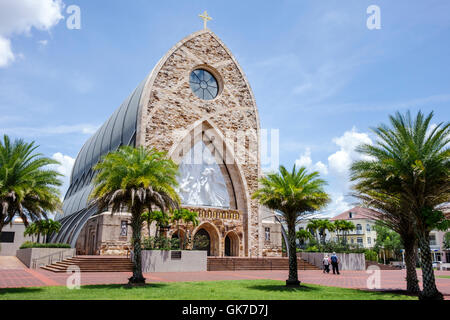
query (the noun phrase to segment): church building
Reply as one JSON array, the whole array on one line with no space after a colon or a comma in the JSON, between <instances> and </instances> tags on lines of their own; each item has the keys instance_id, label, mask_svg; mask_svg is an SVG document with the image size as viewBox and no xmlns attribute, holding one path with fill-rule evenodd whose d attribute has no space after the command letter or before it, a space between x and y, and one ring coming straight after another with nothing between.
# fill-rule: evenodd
<instances>
[{"instance_id":1,"label":"church building","mask_svg":"<svg viewBox=\"0 0 450 320\"><path fill-rule=\"evenodd\" d=\"M167 232L168 237L184 238L187 232L194 237L201 234L210 239L209 256L229 256L256 257L266 255L281 255L281 227L270 218L270 211L262 207L251 197L258 187L258 180L261 176L260 155L260 125L257 106L249 82L234 56L216 34L206 28L188 36L179 42L164 55L149 74L112 115L84 145L78 155L72 172L70 186L64 200L61 231L52 237L51 242L68 243L77 248L77 254L108 255L124 254L130 247L131 229L128 224L130 215L125 213L98 212L88 204L95 174L92 168L106 154L124 145L143 146L164 151L179 165L179 192L182 207L198 212L200 223L194 227L181 225L171 226ZM263 219L263 212L267 213L267 220Z\"/></svg>"}]
</instances>

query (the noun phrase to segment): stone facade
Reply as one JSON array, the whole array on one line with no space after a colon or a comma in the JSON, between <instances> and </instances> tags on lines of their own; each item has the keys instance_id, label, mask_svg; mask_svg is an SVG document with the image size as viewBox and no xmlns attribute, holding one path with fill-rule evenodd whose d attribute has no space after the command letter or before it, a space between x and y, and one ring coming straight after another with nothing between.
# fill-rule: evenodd
<instances>
[{"instance_id":1,"label":"stone facade","mask_svg":"<svg viewBox=\"0 0 450 320\"><path fill-rule=\"evenodd\" d=\"M108 212L106 212L95 216L89 219L83 228L77 240L76 249L78 255L127 255L128 252L131 246L131 227L126 226L126 234L122 234L122 223L128 223L130 219L131 215L126 213L119 213L112 215Z\"/></svg>"}]
</instances>

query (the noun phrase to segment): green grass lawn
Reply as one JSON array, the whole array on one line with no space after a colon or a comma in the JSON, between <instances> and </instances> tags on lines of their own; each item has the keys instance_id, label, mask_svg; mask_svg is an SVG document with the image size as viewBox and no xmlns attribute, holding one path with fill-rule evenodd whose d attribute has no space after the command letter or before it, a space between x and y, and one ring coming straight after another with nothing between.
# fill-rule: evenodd
<instances>
[{"instance_id":1,"label":"green grass lawn","mask_svg":"<svg viewBox=\"0 0 450 320\"><path fill-rule=\"evenodd\" d=\"M441 278L450 279L450 275L439 275L441 276L436 276L436 278Z\"/></svg>"},{"instance_id":2,"label":"green grass lawn","mask_svg":"<svg viewBox=\"0 0 450 320\"><path fill-rule=\"evenodd\" d=\"M123 285L100 285L82 286L80 290L69 290L65 286L57 287L22 288L0 289L0 299L23 300L96 300L104 299L109 300L203 300L287 300L391 300L414 300L418 298L390 293L374 292L306 284L299 288L286 288L283 281L269 280L241 280L237 281L186 282L164 283L153 283L143 287L127 288Z\"/></svg>"}]
</instances>

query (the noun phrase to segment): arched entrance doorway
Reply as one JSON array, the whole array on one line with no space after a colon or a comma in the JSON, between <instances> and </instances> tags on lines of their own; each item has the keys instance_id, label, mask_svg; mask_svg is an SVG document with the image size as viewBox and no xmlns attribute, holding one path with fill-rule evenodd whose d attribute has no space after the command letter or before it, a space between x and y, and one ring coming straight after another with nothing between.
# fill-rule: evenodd
<instances>
[{"instance_id":1,"label":"arched entrance doorway","mask_svg":"<svg viewBox=\"0 0 450 320\"><path fill-rule=\"evenodd\" d=\"M227 256L239 256L239 239L237 235L233 232L231 232L226 235L225 240L225 244L224 255Z\"/></svg>"},{"instance_id":2,"label":"arched entrance doorway","mask_svg":"<svg viewBox=\"0 0 450 320\"><path fill-rule=\"evenodd\" d=\"M207 251L207 255L211 257L211 239L209 234L205 229L201 229L195 234L194 239L194 244L193 249L196 250Z\"/></svg>"},{"instance_id":3,"label":"arched entrance doorway","mask_svg":"<svg viewBox=\"0 0 450 320\"><path fill-rule=\"evenodd\" d=\"M220 236L217 228L212 224L208 222L204 222L199 226L196 229L193 233L193 246L194 250L208 250L208 256L220 256L223 250L220 242L224 240Z\"/></svg>"}]
</instances>

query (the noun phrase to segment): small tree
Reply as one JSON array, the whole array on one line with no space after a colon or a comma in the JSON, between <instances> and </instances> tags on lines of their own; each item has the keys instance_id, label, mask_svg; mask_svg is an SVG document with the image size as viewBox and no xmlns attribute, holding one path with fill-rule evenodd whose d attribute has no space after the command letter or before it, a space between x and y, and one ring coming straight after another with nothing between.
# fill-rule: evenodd
<instances>
[{"instance_id":1,"label":"small tree","mask_svg":"<svg viewBox=\"0 0 450 320\"><path fill-rule=\"evenodd\" d=\"M183 212L183 220L186 224L186 229L187 229L185 237L188 249L192 249L193 247L192 238L192 234L193 228L194 228L199 225L198 212L188 210Z\"/></svg>"},{"instance_id":2,"label":"small tree","mask_svg":"<svg viewBox=\"0 0 450 320\"><path fill-rule=\"evenodd\" d=\"M53 219L48 219L46 220L39 220L27 226L24 232L24 236L32 236L32 240L34 241L34 236L37 236L37 242L40 243L40 236L43 235L43 242L46 243L49 235L56 232L60 232L61 226L60 222L52 220Z\"/></svg>"},{"instance_id":3,"label":"small tree","mask_svg":"<svg viewBox=\"0 0 450 320\"><path fill-rule=\"evenodd\" d=\"M277 211L281 213L282 217L288 228L289 250L289 278L286 282L286 286L299 286L297 265L296 244L296 235L295 228L299 220L304 217L324 208L329 202L329 196L323 189L325 181L319 178L319 172L308 173L306 168L302 167L297 170L295 165L290 173L284 166L280 166L278 173L271 173L260 180L261 187L253 194L253 198L258 199L261 204L269 208Z\"/></svg>"},{"instance_id":4,"label":"small tree","mask_svg":"<svg viewBox=\"0 0 450 320\"><path fill-rule=\"evenodd\" d=\"M334 224L328 220L326 219L322 219L324 220L318 220L319 224L318 232L319 232L320 239L322 244L325 244L326 240L326 232L329 231L334 231Z\"/></svg>"},{"instance_id":5,"label":"small tree","mask_svg":"<svg viewBox=\"0 0 450 320\"><path fill-rule=\"evenodd\" d=\"M12 222L15 216L19 216L27 227L29 222L36 221L43 218L47 218L47 212L52 212L59 211L61 207L60 196L58 188L62 183L60 179L61 174L49 168L49 166L59 164L57 161L44 157L40 153L36 153L37 146L33 143L27 143L22 140L15 140L13 143L8 136L4 134L3 141L0 141L0 233L4 225Z\"/></svg>"},{"instance_id":6,"label":"small tree","mask_svg":"<svg viewBox=\"0 0 450 320\"><path fill-rule=\"evenodd\" d=\"M446 250L450 250L450 232L446 232L444 236L444 246Z\"/></svg>"},{"instance_id":7,"label":"small tree","mask_svg":"<svg viewBox=\"0 0 450 320\"><path fill-rule=\"evenodd\" d=\"M348 243L347 239L348 237L348 233L356 229L356 226L352 223L354 222L343 220L338 220L335 222L335 226L336 230L340 230L342 233L343 237L342 239L344 244L346 244Z\"/></svg>"},{"instance_id":8,"label":"small tree","mask_svg":"<svg viewBox=\"0 0 450 320\"><path fill-rule=\"evenodd\" d=\"M297 239L299 239L300 243L301 244L302 244L306 241L310 240L314 238L310 232L306 230L298 230L296 234Z\"/></svg>"},{"instance_id":9,"label":"small tree","mask_svg":"<svg viewBox=\"0 0 450 320\"><path fill-rule=\"evenodd\" d=\"M314 238L315 238L317 243L319 243L319 238L318 233L317 233L320 227L320 221L318 220L311 220L306 227L307 231L308 229L313 236L314 234Z\"/></svg>"},{"instance_id":10,"label":"small tree","mask_svg":"<svg viewBox=\"0 0 450 320\"><path fill-rule=\"evenodd\" d=\"M374 226L374 230L375 230L377 234L377 239L376 237L374 249L378 251L381 249L389 251L397 258L398 258L403 247L400 235L396 232L388 228L383 224L381 222L377 221Z\"/></svg>"},{"instance_id":11,"label":"small tree","mask_svg":"<svg viewBox=\"0 0 450 320\"><path fill-rule=\"evenodd\" d=\"M94 180L94 189L90 196L93 200L92 205L97 205L100 210L111 208L113 214L124 209L131 211L132 244L133 250L133 275L129 280L130 285L146 284L142 273L141 256L142 245L141 240L141 233L144 221L143 212L147 210L151 212L156 206L163 212L179 207L179 197L175 190L177 184L178 166L169 158L165 152L160 152L154 149L148 150L143 147L135 148L128 146L123 146L118 151L109 153L94 168L98 173Z\"/></svg>"}]
</instances>

